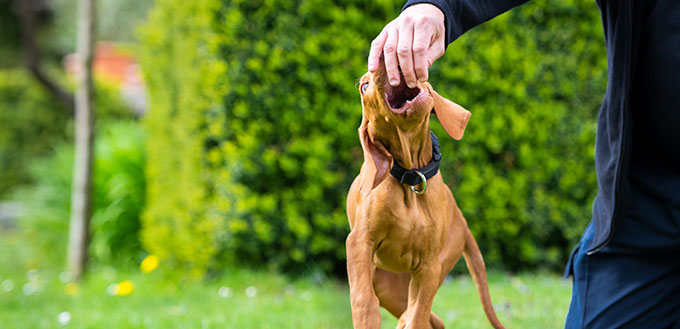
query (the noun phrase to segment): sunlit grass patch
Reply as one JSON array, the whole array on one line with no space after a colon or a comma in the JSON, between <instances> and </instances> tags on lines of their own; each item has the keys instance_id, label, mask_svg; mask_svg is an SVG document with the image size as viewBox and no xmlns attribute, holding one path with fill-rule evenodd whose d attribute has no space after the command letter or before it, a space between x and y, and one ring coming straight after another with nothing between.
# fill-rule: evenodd
<instances>
[{"instance_id":1,"label":"sunlit grass patch","mask_svg":"<svg viewBox=\"0 0 680 329\"><path fill-rule=\"evenodd\" d=\"M140 268L131 266L119 268L101 266L92 268L82 283L73 283L64 271L29 263L20 258L6 255L0 258L0 328L116 328L232 328L236 329L299 328L352 328L349 301L349 290L346 282L317 275L294 279L275 273L233 269L206 280L182 280L161 271L145 273ZM492 271L489 275L490 290L499 318L509 328L562 328L570 297L570 284L555 274L529 274L513 275ZM443 319L448 328L491 328L482 311L475 286L467 273L447 279L437 295L433 310ZM396 320L383 310L383 328L395 328ZM9 251L5 237L0 232L0 253ZM112 285L118 285L118 293L111 293Z\"/></svg>"}]
</instances>

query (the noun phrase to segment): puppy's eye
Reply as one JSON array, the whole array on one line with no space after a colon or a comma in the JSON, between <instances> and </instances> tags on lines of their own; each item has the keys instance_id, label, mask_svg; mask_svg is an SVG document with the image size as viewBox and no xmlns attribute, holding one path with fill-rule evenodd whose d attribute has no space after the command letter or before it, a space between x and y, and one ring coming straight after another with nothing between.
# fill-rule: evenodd
<instances>
[{"instance_id":1,"label":"puppy's eye","mask_svg":"<svg viewBox=\"0 0 680 329\"><path fill-rule=\"evenodd\" d=\"M368 86L368 82L367 82L361 85L361 94L364 94L366 91Z\"/></svg>"}]
</instances>

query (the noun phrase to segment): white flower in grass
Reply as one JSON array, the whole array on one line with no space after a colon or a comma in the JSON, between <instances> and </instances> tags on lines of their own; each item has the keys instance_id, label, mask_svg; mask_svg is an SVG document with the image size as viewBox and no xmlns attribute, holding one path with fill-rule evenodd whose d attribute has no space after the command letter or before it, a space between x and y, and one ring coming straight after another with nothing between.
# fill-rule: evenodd
<instances>
[{"instance_id":1,"label":"white flower in grass","mask_svg":"<svg viewBox=\"0 0 680 329\"><path fill-rule=\"evenodd\" d=\"M5 292L9 292L13 290L14 288L14 283L11 279L7 279L2 282L2 288Z\"/></svg>"},{"instance_id":2,"label":"white flower in grass","mask_svg":"<svg viewBox=\"0 0 680 329\"><path fill-rule=\"evenodd\" d=\"M26 283L22 288L24 295L28 296L31 295L37 291L37 289L35 285L29 282L30 283Z\"/></svg>"},{"instance_id":3,"label":"white flower in grass","mask_svg":"<svg viewBox=\"0 0 680 329\"><path fill-rule=\"evenodd\" d=\"M26 272L27 278L28 280L32 282L40 280L39 279L39 273L37 270L33 269L30 270Z\"/></svg>"},{"instance_id":4,"label":"white flower in grass","mask_svg":"<svg viewBox=\"0 0 680 329\"><path fill-rule=\"evenodd\" d=\"M107 293L112 296L116 295L118 293L119 287L118 289L118 284L114 283L112 284L110 284L107 288Z\"/></svg>"},{"instance_id":5,"label":"white flower in grass","mask_svg":"<svg viewBox=\"0 0 680 329\"><path fill-rule=\"evenodd\" d=\"M257 288L254 286L249 286L246 290L245 292L247 297L252 298L256 296L257 294Z\"/></svg>"},{"instance_id":6,"label":"white flower in grass","mask_svg":"<svg viewBox=\"0 0 680 329\"><path fill-rule=\"evenodd\" d=\"M311 301L312 297L312 293L310 291L306 290L305 290L300 293L300 298L305 301Z\"/></svg>"},{"instance_id":7,"label":"white flower in grass","mask_svg":"<svg viewBox=\"0 0 680 329\"><path fill-rule=\"evenodd\" d=\"M59 274L59 278L62 283L69 283L71 280L71 276L69 272L65 271L64 271Z\"/></svg>"},{"instance_id":8,"label":"white flower in grass","mask_svg":"<svg viewBox=\"0 0 680 329\"><path fill-rule=\"evenodd\" d=\"M178 304L180 305L176 305L169 307L168 312L170 315L174 316L178 316L183 315L187 313L187 308L185 304Z\"/></svg>"},{"instance_id":9,"label":"white flower in grass","mask_svg":"<svg viewBox=\"0 0 680 329\"><path fill-rule=\"evenodd\" d=\"M231 288L223 286L219 288L218 292L218 296L222 298L229 298L232 296L232 292Z\"/></svg>"},{"instance_id":10,"label":"white flower in grass","mask_svg":"<svg viewBox=\"0 0 680 329\"><path fill-rule=\"evenodd\" d=\"M58 316L58 321L61 326L67 325L70 321L71 320L71 316L70 312L66 311L61 313Z\"/></svg>"}]
</instances>

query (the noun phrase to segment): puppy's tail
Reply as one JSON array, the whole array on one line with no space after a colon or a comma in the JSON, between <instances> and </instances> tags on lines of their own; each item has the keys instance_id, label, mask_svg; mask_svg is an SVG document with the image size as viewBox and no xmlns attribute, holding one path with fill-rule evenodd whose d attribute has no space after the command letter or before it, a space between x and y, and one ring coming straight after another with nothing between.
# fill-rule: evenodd
<instances>
[{"instance_id":1,"label":"puppy's tail","mask_svg":"<svg viewBox=\"0 0 680 329\"><path fill-rule=\"evenodd\" d=\"M477 288L484 311L489 321L495 329L505 329L496 316L491 300L488 289L486 270L483 258L475 239L469 229L468 229L465 236L466 241L464 253L465 260L469 271Z\"/></svg>"}]
</instances>

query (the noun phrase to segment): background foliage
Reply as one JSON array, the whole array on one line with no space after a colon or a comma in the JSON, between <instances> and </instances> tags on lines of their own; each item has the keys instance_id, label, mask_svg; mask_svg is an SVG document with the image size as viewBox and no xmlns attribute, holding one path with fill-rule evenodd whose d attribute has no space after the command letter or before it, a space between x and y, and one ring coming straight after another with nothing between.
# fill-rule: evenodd
<instances>
[{"instance_id":1,"label":"background foliage","mask_svg":"<svg viewBox=\"0 0 680 329\"><path fill-rule=\"evenodd\" d=\"M96 40L104 40L115 41L123 43L130 43L136 41L135 28L139 26L143 22L150 7L153 5L154 1L148 0L143 1L123 0L108 0L97 2L96 7L97 13ZM61 51L75 52L76 38L76 27L78 2L69 0L50 0L51 7L55 13L53 21L53 25L49 35L51 37L50 46Z\"/></svg>"},{"instance_id":2,"label":"background foliage","mask_svg":"<svg viewBox=\"0 0 680 329\"><path fill-rule=\"evenodd\" d=\"M37 156L43 156L47 154L55 141L66 138L71 115L68 110L52 97L29 76L27 72L21 69L0 70L0 197L4 195L11 187L27 183L29 179L26 168L30 160Z\"/></svg>"},{"instance_id":3,"label":"background foliage","mask_svg":"<svg viewBox=\"0 0 680 329\"><path fill-rule=\"evenodd\" d=\"M138 237L140 212L144 204L145 192L144 166L145 162L144 143L144 135L139 123L132 121L119 121L110 123L103 122L98 125L98 135L96 139L93 186L93 211L90 231L95 232L90 248L90 256L96 262L109 263L113 261L135 262L141 249ZM73 145L63 141L56 145L51 153L31 163L27 171L33 183L14 191L14 198L21 201L24 209L18 222L27 247L33 249L28 253L33 262L56 265L62 264L66 255L71 195L71 184L73 172Z\"/></svg>"},{"instance_id":4,"label":"background foliage","mask_svg":"<svg viewBox=\"0 0 680 329\"><path fill-rule=\"evenodd\" d=\"M147 204L144 213L143 243L151 252L195 274L233 264L267 265L287 271L319 269L329 272L344 272L344 239L348 231L344 209L346 192L362 161L356 130L362 113L354 81L365 71L368 45L384 24L398 14L402 1L207 1L158 0L142 33L143 50L142 61L153 104L144 124L148 131ZM559 1L540 0L531 2L471 31L449 47L446 55L433 66L430 81L440 93L470 109L474 113L463 141L444 140L442 174L451 187L490 265L513 269L537 266L560 268L589 218L591 203L596 191L593 157L596 112L605 86L605 56L597 7L589 0ZM432 126L441 137L445 135L437 123Z\"/></svg>"},{"instance_id":5,"label":"background foliage","mask_svg":"<svg viewBox=\"0 0 680 329\"><path fill-rule=\"evenodd\" d=\"M73 135L73 113L41 86L25 69L0 69L0 200L13 187L32 182L28 170L29 165L36 157L43 157L50 153L54 146L67 140L71 140ZM117 88L103 81L97 81L96 95L97 99L95 104L98 119L109 120L132 118L132 114L119 98Z\"/></svg>"}]
</instances>

